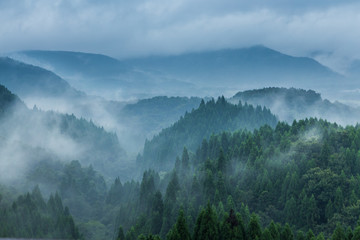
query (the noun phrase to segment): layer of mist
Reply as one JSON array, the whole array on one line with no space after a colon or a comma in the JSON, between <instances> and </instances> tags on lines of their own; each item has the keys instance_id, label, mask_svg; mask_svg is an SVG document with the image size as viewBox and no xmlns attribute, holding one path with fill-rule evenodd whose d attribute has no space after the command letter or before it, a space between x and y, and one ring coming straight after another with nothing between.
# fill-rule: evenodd
<instances>
[{"instance_id":1,"label":"layer of mist","mask_svg":"<svg viewBox=\"0 0 360 240\"><path fill-rule=\"evenodd\" d=\"M358 123L360 118L360 108L346 105L336 101L332 102L326 99L322 99L320 94L312 90L307 90L291 88L264 88L262 89L250 90L237 93L229 100L236 103L240 101L249 103L255 105L265 106L271 110L281 121L286 121L290 123L294 120L298 120L313 117L325 119L331 122L335 122L342 125L353 125Z\"/></svg>"}]
</instances>

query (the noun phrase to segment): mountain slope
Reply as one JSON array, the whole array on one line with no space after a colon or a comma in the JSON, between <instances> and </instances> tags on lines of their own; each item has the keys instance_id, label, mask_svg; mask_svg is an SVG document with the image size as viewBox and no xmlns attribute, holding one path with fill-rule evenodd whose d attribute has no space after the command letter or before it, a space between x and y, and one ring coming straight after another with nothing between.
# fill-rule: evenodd
<instances>
[{"instance_id":1,"label":"mountain slope","mask_svg":"<svg viewBox=\"0 0 360 240\"><path fill-rule=\"evenodd\" d=\"M262 46L254 46L254 47L238 49L228 49L222 50L183 54L175 56L157 56L142 58L124 60L125 64L132 65L144 69L160 71L171 75L175 77L182 78L196 82L215 84L221 86L224 84L234 83L252 84L251 81L259 81L263 84L271 81L272 85L285 84L291 85L312 84L322 83L326 79L331 80L339 78L340 76L311 58L301 57L293 57ZM318 82L312 82L315 78Z\"/></svg>"},{"instance_id":2,"label":"mountain slope","mask_svg":"<svg viewBox=\"0 0 360 240\"><path fill-rule=\"evenodd\" d=\"M58 76L53 73L42 68L22 63L9 58L0 58L0 84L5 85L8 89L17 94L21 97L25 97L32 96L36 95L40 97L58 97L65 96L70 97L81 96L81 93L72 88L69 84Z\"/></svg>"},{"instance_id":3,"label":"mountain slope","mask_svg":"<svg viewBox=\"0 0 360 240\"><path fill-rule=\"evenodd\" d=\"M183 229L193 233L194 239L314 239L314 234L320 236L315 239L354 239L351 232L358 234L360 229L358 221L360 208L359 174L360 166L359 156L360 138L360 126L351 126L344 128L336 124L311 118L294 122L290 125L281 121L273 129L266 125L252 132L221 133L204 142L195 155L188 157L167 174L145 171L140 188L134 186L132 191L140 192L121 206L118 215L120 220L119 225L127 229L126 236L158 234L164 239L168 236L175 236L173 239L189 239L184 237L176 237L176 234L185 235ZM259 214L250 216L251 212ZM212 236L205 235L211 231ZM160 179L159 175L166 175ZM220 237L213 237L216 233Z\"/></svg>"},{"instance_id":4,"label":"mountain slope","mask_svg":"<svg viewBox=\"0 0 360 240\"><path fill-rule=\"evenodd\" d=\"M322 99L320 94L312 90L307 90L291 88L280 88L272 87L268 88L258 89L239 92L230 99L231 102L236 103L239 101L248 102L249 104L265 106L268 108L283 121L291 122L296 119L302 119L312 117L322 118L332 122L336 122L343 125L350 124L356 124L360 118L360 109L351 107L347 105L337 102L333 103L327 100Z\"/></svg>"},{"instance_id":5,"label":"mountain slope","mask_svg":"<svg viewBox=\"0 0 360 240\"><path fill-rule=\"evenodd\" d=\"M84 119L79 119L72 115L41 111L35 108L31 110L27 109L19 99L4 87L0 85L0 104L2 110L0 126L0 164L1 176L0 180L6 179L10 180L21 176L35 163L42 160L57 160L68 161L77 159L86 166L92 164L94 168L109 178L118 176L124 168L124 161L126 156L124 150L121 148L116 134L107 132L101 127L96 126L95 124Z\"/></svg>"},{"instance_id":6,"label":"mountain slope","mask_svg":"<svg viewBox=\"0 0 360 240\"><path fill-rule=\"evenodd\" d=\"M255 109L253 106L245 104L234 105L229 103L222 97L215 102L213 99L206 103L202 101L197 109L187 113L170 127L163 130L150 141L146 141L142 157L138 159L145 167L150 166L156 169L168 169L172 167L176 157L180 155L184 147L186 147L193 151L199 146L204 138L208 138L211 134L226 131L233 131L241 129L252 130L266 124L271 126L275 126L277 119L268 109L259 107Z\"/></svg>"},{"instance_id":7,"label":"mountain slope","mask_svg":"<svg viewBox=\"0 0 360 240\"><path fill-rule=\"evenodd\" d=\"M130 65L105 55L88 53L64 51L44 51L32 50L13 53L10 56L20 61L39 66L52 71L68 81L75 88L93 95L101 96L107 99L128 99L149 97L168 94L175 95L179 94L184 95L189 94L193 88L193 84L187 82L183 82L173 78L169 78L159 73L137 69Z\"/></svg>"},{"instance_id":8,"label":"mountain slope","mask_svg":"<svg viewBox=\"0 0 360 240\"><path fill-rule=\"evenodd\" d=\"M13 111L15 107L19 107L24 108L26 107L24 103L19 99L19 97L12 93L5 87L1 85L0 86L0 117L7 114L11 114L11 111Z\"/></svg>"},{"instance_id":9,"label":"mountain slope","mask_svg":"<svg viewBox=\"0 0 360 240\"><path fill-rule=\"evenodd\" d=\"M130 67L123 64L117 60L108 56L100 54L84 53L80 52L60 51L46 51L32 50L28 51L24 51L16 53L25 57L35 59L39 64L43 64L44 67L48 66L48 67L53 69L54 72L60 72L66 75L82 74L85 77L91 78L96 77L101 77L106 73L110 76L115 76L121 72L126 72L131 71Z\"/></svg>"}]
</instances>

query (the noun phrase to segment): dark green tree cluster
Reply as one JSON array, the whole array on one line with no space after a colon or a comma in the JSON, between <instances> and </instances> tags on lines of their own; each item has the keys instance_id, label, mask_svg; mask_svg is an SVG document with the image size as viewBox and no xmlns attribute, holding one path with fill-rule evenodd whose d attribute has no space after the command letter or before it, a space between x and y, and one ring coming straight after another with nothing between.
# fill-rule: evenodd
<instances>
[{"instance_id":1,"label":"dark green tree cluster","mask_svg":"<svg viewBox=\"0 0 360 240\"><path fill-rule=\"evenodd\" d=\"M252 130L266 124L274 127L277 122L276 117L267 109L259 106L255 108L251 105L241 103L234 105L227 102L224 97L219 97L216 102L214 99L206 102L202 100L198 109L185 114L180 120L175 123L170 127L163 130L150 141L146 141L144 147L143 156L138 159L139 163L143 166L150 167L156 169L169 170L173 166L175 157L181 154L184 146L194 152L204 138L208 138L211 134L226 131L234 131L240 129L245 129Z\"/></svg>"},{"instance_id":2,"label":"dark green tree cluster","mask_svg":"<svg viewBox=\"0 0 360 240\"><path fill-rule=\"evenodd\" d=\"M297 235L297 231L308 232L309 228L317 234L323 233L324 237L330 237L339 224L355 230L360 214L360 193L358 187L360 183L360 126L343 127L322 120L310 119L295 121L290 125L283 122L278 123L276 127L264 126L252 132L242 131L231 133L225 132L205 139L195 153L189 153L185 147L182 154L175 162L175 168L167 174L151 171L152 182L145 173L141 185L146 186L146 190L140 190L131 203L119 207L121 219L118 223L132 236L156 234L163 238L177 235L175 228L178 210L183 208L190 232L196 231L196 225L202 215L202 206L209 202L215 210L218 219L222 219L231 209L240 213L245 226L250 225L254 232L274 221L288 227L283 234ZM250 224L252 219L248 211L256 212L260 217L259 226ZM139 196L146 196L145 203ZM151 209L162 209L162 211L155 211ZM212 221L210 216L206 222ZM156 222L156 228L151 227ZM127 218L122 216L132 216Z\"/></svg>"},{"instance_id":3,"label":"dark green tree cluster","mask_svg":"<svg viewBox=\"0 0 360 240\"><path fill-rule=\"evenodd\" d=\"M316 236L310 228L306 233L300 230L295 232L287 222L285 225L272 221L266 226L262 228L259 216L253 213L249 216L249 212L236 212L232 209L221 218L217 213L216 206L212 206L208 203L206 207L202 209L197 218L193 233L190 232L183 210L180 210L176 221L164 239L169 240L325 240L325 236L322 231ZM338 224L334 230L328 237L332 240L358 240L360 236L360 225L357 225L354 231L351 227L345 228ZM140 234L137 238L133 227L130 231L130 234L125 235L122 227L119 227L118 236L116 240L161 240L160 236L151 234ZM249 219L247 223L242 218Z\"/></svg>"},{"instance_id":4,"label":"dark green tree cluster","mask_svg":"<svg viewBox=\"0 0 360 240\"><path fill-rule=\"evenodd\" d=\"M75 224L73 219L69 212L68 208L63 206L62 201L58 194L51 195L47 203L43 198L38 186L32 192L20 196L10 205L2 204L0 198L0 237L32 238L46 238L69 239L78 239L82 238L79 232L78 228Z\"/></svg>"}]
</instances>

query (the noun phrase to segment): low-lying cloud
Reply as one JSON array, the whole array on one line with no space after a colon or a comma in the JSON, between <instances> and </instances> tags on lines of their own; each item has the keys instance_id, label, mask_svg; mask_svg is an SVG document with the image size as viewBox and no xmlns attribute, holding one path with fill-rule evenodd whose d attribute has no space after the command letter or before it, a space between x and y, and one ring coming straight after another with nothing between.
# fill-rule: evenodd
<instances>
[{"instance_id":1,"label":"low-lying cloud","mask_svg":"<svg viewBox=\"0 0 360 240\"><path fill-rule=\"evenodd\" d=\"M171 1L158 0L150 1L86 1L82 0L72 1L59 0L55 1L27 1L0 1L0 20L4 23L0 27L0 33L2 37L0 41L0 52L6 52L27 49L36 49L69 50L103 53L120 58L132 56L155 54L173 54L190 51L197 51L211 49L243 47L256 44L262 44L293 55L309 55L315 51L319 52L331 53L331 57L338 59L351 59L360 57L360 51L357 46L360 33L357 29L360 24L360 3L356 1L282 1L264 1L260 0L250 1L229 0L225 1L206 0L199 0L191 1L187 0ZM325 62L336 67L339 62L334 60ZM323 60L321 53L317 59Z\"/></svg>"}]
</instances>

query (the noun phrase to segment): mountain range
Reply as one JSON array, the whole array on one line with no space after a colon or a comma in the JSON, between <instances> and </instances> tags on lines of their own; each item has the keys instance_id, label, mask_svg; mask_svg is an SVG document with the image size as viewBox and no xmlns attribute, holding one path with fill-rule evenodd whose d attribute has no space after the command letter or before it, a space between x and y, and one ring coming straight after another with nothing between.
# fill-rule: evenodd
<instances>
[{"instance_id":1,"label":"mountain range","mask_svg":"<svg viewBox=\"0 0 360 240\"><path fill-rule=\"evenodd\" d=\"M40 66L52 71L66 80L74 87L88 93L100 95L106 98L119 99L144 98L158 95L209 96L219 95L229 92L234 92L234 88L240 89L247 88L256 88L270 85L275 86L310 88L328 87L339 83L343 76L322 65L318 62L311 58L290 56L263 46L254 46L249 48L227 49L212 51L196 52L165 56L152 56L123 59L118 60L104 55L74 52L52 51L25 51L9 54L14 58L24 62Z\"/></svg>"}]
</instances>

